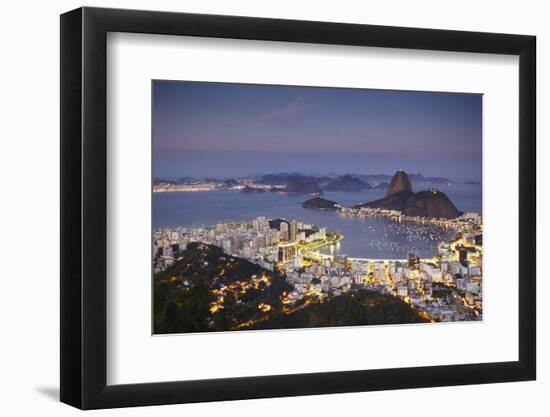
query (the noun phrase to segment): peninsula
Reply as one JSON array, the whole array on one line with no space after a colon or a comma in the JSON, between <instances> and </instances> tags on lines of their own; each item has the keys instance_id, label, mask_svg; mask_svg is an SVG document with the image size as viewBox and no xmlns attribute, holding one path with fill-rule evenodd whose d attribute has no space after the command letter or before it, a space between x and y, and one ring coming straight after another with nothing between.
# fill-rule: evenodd
<instances>
[{"instance_id":1,"label":"peninsula","mask_svg":"<svg viewBox=\"0 0 550 417\"><path fill-rule=\"evenodd\" d=\"M396 172L388 188L386 197L370 202L365 203L355 206L355 208L375 208L398 211L407 216L415 217L452 219L461 216L463 213L457 209L450 199L440 190L433 188L415 193L410 178L405 172L400 170Z\"/></svg>"}]
</instances>

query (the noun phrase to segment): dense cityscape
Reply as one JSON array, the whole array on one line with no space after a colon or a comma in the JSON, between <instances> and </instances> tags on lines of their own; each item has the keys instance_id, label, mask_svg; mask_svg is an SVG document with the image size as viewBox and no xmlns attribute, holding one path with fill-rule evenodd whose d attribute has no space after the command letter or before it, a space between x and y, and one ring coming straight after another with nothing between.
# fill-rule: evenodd
<instances>
[{"instance_id":1,"label":"dense cityscape","mask_svg":"<svg viewBox=\"0 0 550 417\"><path fill-rule=\"evenodd\" d=\"M400 211L381 208L337 206L336 216L384 217L391 222L409 222L412 231L419 225L427 223L454 230L454 239L439 243L433 257L424 260L411 251L405 259L372 259L322 254L318 249L338 245L346 237L319 225L309 224L293 219L270 219L261 216L242 223L220 223L205 227L186 228L182 227L155 229L153 235L153 263L156 280L169 279L185 291L194 285L188 267L185 274L173 266L181 262L189 248L201 250L212 247L219 248L227 259L246 261L258 266L260 272L227 282L219 279L225 274L224 268L216 270L212 278L215 285L209 285L208 319L205 328L219 329L215 324L217 314L226 313L228 298L234 304L250 304L249 291L269 289L274 278L284 281L285 286L280 286L280 291L270 295L271 304L261 297L254 298L254 314L244 314L241 320L234 320L227 329L258 328L258 322L269 322L273 313L288 314L347 295L362 294L374 294L399 299L412 309L422 321L435 322L473 321L482 319L482 220L479 214L469 213L448 219L409 216Z\"/></svg>"}]
</instances>

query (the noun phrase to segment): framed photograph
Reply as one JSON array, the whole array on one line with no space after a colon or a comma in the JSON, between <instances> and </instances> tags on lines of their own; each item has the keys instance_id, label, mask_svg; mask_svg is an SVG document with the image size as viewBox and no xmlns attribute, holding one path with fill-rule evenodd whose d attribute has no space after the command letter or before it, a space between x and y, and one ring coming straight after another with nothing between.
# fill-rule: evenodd
<instances>
[{"instance_id":1,"label":"framed photograph","mask_svg":"<svg viewBox=\"0 0 550 417\"><path fill-rule=\"evenodd\" d=\"M93 8L81 8L61 15L61 401L83 409L197 402L533 380L536 374L535 239L535 37L531 36L241 17Z\"/></svg>"}]
</instances>

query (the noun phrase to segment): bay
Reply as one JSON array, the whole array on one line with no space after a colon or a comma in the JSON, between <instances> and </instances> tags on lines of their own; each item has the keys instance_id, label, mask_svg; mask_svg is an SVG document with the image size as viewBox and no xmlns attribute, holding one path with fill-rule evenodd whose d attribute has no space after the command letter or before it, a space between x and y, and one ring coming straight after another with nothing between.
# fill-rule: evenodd
<instances>
[{"instance_id":1,"label":"bay","mask_svg":"<svg viewBox=\"0 0 550 417\"><path fill-rule=\"evenodd\" d=\"M454 232L437 226L395 222L384 218L352 218L340 216L334 212L327 212L303 208L300 204L311 197L303 195L287 195L271 192L248 194L233 190L223 191L153 193L153 227L199 227L231 222L250 222L258 216L264 216L269 219L280 218L295 220L327 229L344 235L344 239L340 244L325 248L321 252L333 254L345 254L351 257L378 259L404 259L410 251L422 257L431 257L436 253L438 244L442 241L451 238ZM452 186L438 184L437 188L444 192L461 211L482 213L482 189L480 184L453 184ZM327 192L321 197L349 206L381 198L386 192L369 190L360 192ZM414 184L415 191L429 188L430 184Z\"/></svg>"}]
</instances>

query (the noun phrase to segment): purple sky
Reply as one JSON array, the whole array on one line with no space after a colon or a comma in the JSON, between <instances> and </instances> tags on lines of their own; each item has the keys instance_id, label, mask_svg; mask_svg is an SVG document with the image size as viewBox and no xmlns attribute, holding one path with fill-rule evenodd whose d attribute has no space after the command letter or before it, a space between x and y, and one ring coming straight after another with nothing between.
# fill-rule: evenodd
<instances>
[{"instance_id":1,"label":"purple sky","mask_svg":"<svg viewBox=\"0 0 550 417\"><path fill-rule=\"evenodd\" d=\"M293 172L324 174L335 173L391 173L398 169L437 176L480 179L482 152L482 96L470 94L414 92L379 90L258 85L169 81L153 81L153 176L233 177L258 173Z\"/></svg>"}]
</instances>

